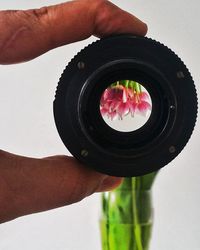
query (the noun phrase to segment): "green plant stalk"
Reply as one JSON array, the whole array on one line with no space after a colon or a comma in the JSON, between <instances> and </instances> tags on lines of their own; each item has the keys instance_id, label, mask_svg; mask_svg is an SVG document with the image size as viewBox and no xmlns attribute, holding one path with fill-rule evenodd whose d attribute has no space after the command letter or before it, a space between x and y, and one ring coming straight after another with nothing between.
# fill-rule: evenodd
<instances>
[{"instance_id":1,"label":"green plant stalk","mask_svg":"<svg viewBox=\"0 0 200 250\"><path fill-rule=\"evenodd\" d=\"M152 225L152 209L151 190L153 182L157 173L153 173L151 174L134 178L125 178L124 182L120 187L113 191L104 193L102 197L102 211L101 226L102 246L102 250L148 250L151 237Z\"/></svg>"},{"instance_id":2,"label":"green plant stalk","mask_svg":"<svg viewBox=\"0 0 200 250\"><path fill-rule=\"evenodd\" d=\"M143 250L141 235L141 230L138 219L137 202L136 195L137 197L136 186L136 180L137 182L136 178L132 178L132 211L134 219L135 225L133 227L133 233L135 237L136 245L138 250Z\"/></svg>"},{"instance_id":3,"label":"green plant stalk","mask_svg":"<svg viewBox=\"0 0 200 250\"><path fill-rule=\"evenodd\" d=\"M122 85L127 88L130 88L137 93L141 93L142 92L142 88L141 84L138 83L134 81L126 80L121 80L119 81L118 81L110 85L111 88L112 86L112 88L117 86L118 85Z\"/></svg>"}]
</instances>

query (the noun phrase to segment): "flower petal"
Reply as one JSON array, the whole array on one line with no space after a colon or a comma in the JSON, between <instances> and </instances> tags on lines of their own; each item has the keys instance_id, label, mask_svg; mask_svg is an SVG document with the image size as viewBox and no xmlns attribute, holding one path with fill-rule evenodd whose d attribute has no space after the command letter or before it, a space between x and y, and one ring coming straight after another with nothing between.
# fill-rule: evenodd
<instances>
[{"instance_id":1,"label":"flower petal","mask_svg":"<svg viewBox=\"0 0 200 250\"><path fill-rule=\"evenodd\" d=\"M147 111L152 109L151 105L147 102L145 101L143 101L137 105L137 109L141 115L146 116Z\"/></svg>"},{"instance_id":2,"label":"flower petal","mask_svg":"<svg viewBox=\"0 0 200 250\"><path fill-rule=\"evenodd\" d=\"M119 115L121 119L126 115L129 113L129 103L128 102L124 103L122 101L118 107L117 112Z\"/></svg>"},{"instance_id":3,"label":"flower petal","mask_svg":"<svg viewBox=\"0 0 200 250\"><path fill-rule=\"evenodd\" d=\"M126 87L124 87L123 90L123 98L122 99L123 103L126 103L128 99L128 92Z\"/></svg>"},{"instance_id":4,"label":"flower petal","mask_svg":"<svg viewBox=\"0 0 200 250\"><path fill-rule=\"evenodd\" d=\"M116 111L113 111L108 114L109 118L111 118L112 121L117 119L118 117L118 115Z\"/></svg>"},{"instance_id":5,"label":"flower petal","mask_svg":"<svg viewBox=\"0 0 200 250\"><path fill-rule=\"evenodd\" d=\"M150 100L150 97L148 93L143 91L143 93L142 91L139 95L141 101L146 101Z\"/></svg>"},{"instance_id":6,"label":"flower petal","mask_svg":"<svg viewBox=\"0 0 200 250\"><path fill-rule=\"evenodd\" d=\"M104 108L101 108L100 111L102 116L108 115L109 111L108 113L108 109Z\"/></svg>"},{"instance_id":7,"label":"flower petal","mask_svg":"<svg viewBox=\"0 0 200 250\"><path fill-rule=\"evenodd\" d=\"M110 105L110 110L113 111L117 110L120 104L120 101L116 100L113 100Z\"/></svg>"},{"instance_id":8,"label":"flower petal","mask_svg":"<svg viewBox=\"0 0 200 250\"><path fill-rule=\"evenodd\" d=\"M133 115L134 117L135 110L136 112L137 104L135 102L131 101L129 101L128 103L129 105L129 109L132 117Z\"/></svg>"}]
</instances>

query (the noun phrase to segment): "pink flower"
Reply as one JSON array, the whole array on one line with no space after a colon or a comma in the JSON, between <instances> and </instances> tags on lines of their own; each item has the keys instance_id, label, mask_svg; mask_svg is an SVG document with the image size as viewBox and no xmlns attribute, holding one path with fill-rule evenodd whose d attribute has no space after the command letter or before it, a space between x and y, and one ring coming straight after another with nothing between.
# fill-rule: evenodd
<instances>
[{"instance_id":1,"label":"pink flower","mask_svg":"<svg viewBox=\"0 0 200 250\"><path fill-rule=\"evenodd\" d=\"M150 110L151 110L151 106L148 102L144 101L142 101L137 105L137 109L141 115L146 116L147 111Z\"/></svg>"},{"instance_id":2,"label":"pink flower","mask_svg":"<svg viewBox=\"0 0 200 250\"><path fill-rule=\"evenodd\" d=\"M117 110L116 110L120 118L123 119L123 117L127 115L128 113L129 115L130 110L129 103L127 102L121 102L119 105Z\"/></svg>"},{"instance_id":3,"label":"pink flower","mask_svg":"<svg viewBox=\"0 0 200 250\"><path fill-rule=\"evenodd\" d=\"M138 95L140 95L140 99L144 101L148 101L150 99L149 95L145 92L142 92Z\"/></svg>"},{"instance_id":4,"label":"pink flower","mask_svg":"<svg viewBox=\"0 0 200 250\"><path fill-rule=\"evenodd\" d=\"M123 119L123 117L129 114L133 117L135 113L136 112L144 116L145 116L148 110L151 110L151 104L148 102L150 98L148 94L145 92L137 92L135 89L126 87L120 84L117 84L117 85L107 88L104 92L101 98L100 103L100 111L102 115L102 116L106 116L112 120L119 119Z\"/></svg>"},{"instance_id":5,"label":"pink flower","mask_svg":"<svg viewBox=\"0 0 200 250\"><path fill-rule=\"evenodd\" d=\"M134 117L135 112L137 107L137 103L135 103L135 102L131 100L130 102L129 100L129 110L132 117Z\"/></svg>"},{"instance_id":6,"label":"pink flower","mask_svg":"<svg viewBox=\"0 0 200 250\"><path fill-rule=\"evenodd\" d=\"M109 113L109 118L112 120L116 120L118 116L118 115L116 110Z\"/></svg>"}]
</instances>

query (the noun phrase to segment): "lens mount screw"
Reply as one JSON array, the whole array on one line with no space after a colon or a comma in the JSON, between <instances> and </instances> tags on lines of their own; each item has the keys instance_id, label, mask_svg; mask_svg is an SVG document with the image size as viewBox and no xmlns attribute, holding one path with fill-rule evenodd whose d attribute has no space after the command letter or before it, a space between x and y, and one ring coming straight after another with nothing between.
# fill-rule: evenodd
<instances>
[{"instance_id":1,"label":"lens mount screw","mask_svg":"<svg viewBox=\"0 0 200 250\"><path fill-rule=\"evenodd\" d=\"M81 61L80 62L79 61L77 65L80 70L84 69L85 67L85 63Z\"/></svg>"},{"instance_id":2,"label":"lens mount screw","mask_svg":"<svg viewBox=\"0 0 200 250\"><path fill-rule=\"evenodd\" d=\"M185 78L185 76L183 72L182 71L178 71L177 74L177 78L182 79L180 78Z\"/></svg>"},{"instance_id":3,"label":"lens mount screw","mask_svg":"<svg viewBox=\"0 0 200 250\"><path fill-rule=\"evenodd\" d=\"M175 146L170 146L169 151L171 153L175 153L176 151L176 150Z\"/></svg>"},{"instance_id":4,"label":"lens mount screw","mask_svg":"<svg viewBox=\"0 0 200 250\"><path fill-rule=\"evenodd\" d=\"M170 108L171 110L175 110L175 106L173 105L171 105Z\"/></svg>"},{"instance_id":5,"label":"lens mount screw","mask_svg":"<svg viewBox=\"0 0 200 250\"><path fill-rule=\"evenodd\" d=\"M89 153L86 149L84 149L81 151L81 155L84 157L87 157Z\"/></svg>"}]
</instances>

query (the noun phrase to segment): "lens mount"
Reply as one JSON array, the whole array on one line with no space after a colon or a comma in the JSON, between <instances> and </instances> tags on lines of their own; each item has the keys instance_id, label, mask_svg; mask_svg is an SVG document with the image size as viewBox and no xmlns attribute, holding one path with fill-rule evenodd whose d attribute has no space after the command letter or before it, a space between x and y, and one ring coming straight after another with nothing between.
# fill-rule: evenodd
<instances>
[{"instance_id":1,"label":"lens mount","mask_svg":"<svg viewBox=\"0 0 200 250\"><path fill-rule=\"evenodd\" d=\"M181 151L189 140L195 125L197 114L197 97L195 87L191 76L185 65L177 55L164 45L151 39L142 37L138 37L131 35L119 35L102 39L90 45L75 56L66 68L61 77L57 89L54 104L54 115L57 128L60 136L63 142L68 149L77 159L98 171L111 175L128 177L142 175L158 170L174 159ZM152 102L152 112L146 124L137 130L129 132L123 132L117 131L108 126L103 119L100 112L99 105L102 93L110 84L123 79L133 79L143 85L150 94Z\"/></svg>"}]
</instances>

